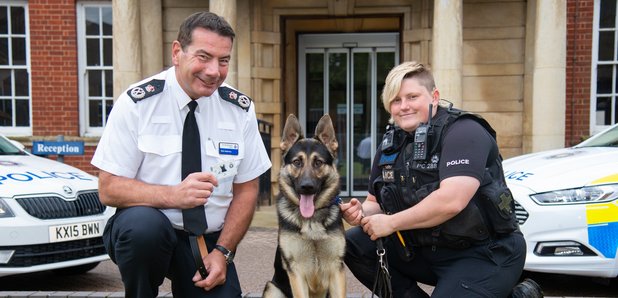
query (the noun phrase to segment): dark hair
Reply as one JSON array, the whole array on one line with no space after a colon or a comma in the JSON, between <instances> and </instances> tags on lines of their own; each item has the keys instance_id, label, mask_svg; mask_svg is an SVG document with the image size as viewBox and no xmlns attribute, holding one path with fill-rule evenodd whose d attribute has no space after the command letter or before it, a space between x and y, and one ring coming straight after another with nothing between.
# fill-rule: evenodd
<instances>
[{"instance_id":1,"label":"dark hair","mask_svg":"<svg viewBox=\"0 0 618 298\"><path fill-rule=\"evenodd\" d=\"M223 18L211 12L198 12L191 15L184 20L179 29L177 40L180 44L183 50L184 50L186 46L192 43L192 34L195 28L203 28L226 37L230 37L233 41L235 36L235 32L227 21Z\"/></svg>"},{"instance_id":2,"label":"dark hair","mask_svg":"<svg viewBox=\"0 0 618 298\"><path fill-rule=\"evenodd\" d=\"M434 78L432 74L427 67L419 63L418 68L406 74L403 79L414 78L431 93L436 87Z\"/></svg>"}]
</instances>

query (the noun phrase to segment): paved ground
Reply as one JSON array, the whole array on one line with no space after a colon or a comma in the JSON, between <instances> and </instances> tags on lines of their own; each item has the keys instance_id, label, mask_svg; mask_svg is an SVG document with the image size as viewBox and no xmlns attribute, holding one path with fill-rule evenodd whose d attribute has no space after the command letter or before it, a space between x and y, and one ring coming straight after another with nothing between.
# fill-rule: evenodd
<instances>
[{"instance_id":1,"label":"paved ground","mask_svg":"<svg viewBox=\"0 0 618 298\"><path fill-rule=\"evenodd\" d=\"M238 269L242 288L246 297L259 297L266 282L270 280L274 271L272 267L275 252L277 232L276 228L277 222L274 206L261 206L256 213L250 230L239 246L235 263ZM110 260L99 265L94 271L104 272L104 275L95 273L84 275L83 278L95 279L89 283L97 285L95 291L89 291L93 288L74 286L70 292L65 286L59 285L52 289L62 289L65 291L22 291L27 289L21 286L17 286L10 288L22 290L13 292L3 291L1 288L8 289L8 288L0 286L0 297L33 297L123 297L124 295L117 268ZM347 287L348 297L371 297L370 292L355 279L349 271L347 271ZM160 288L160 297L172 297L170 283L166 280ZM34 275L27 284L32 284L33 280L48 279L49 275ZM433 287L421 285L426 292L431 293ZM571 296L553 295L548 297L573 297ZM66 281L66 277L61 279ZM565 293L573 293L568 291Z\"/></svg>"}]
</instances>

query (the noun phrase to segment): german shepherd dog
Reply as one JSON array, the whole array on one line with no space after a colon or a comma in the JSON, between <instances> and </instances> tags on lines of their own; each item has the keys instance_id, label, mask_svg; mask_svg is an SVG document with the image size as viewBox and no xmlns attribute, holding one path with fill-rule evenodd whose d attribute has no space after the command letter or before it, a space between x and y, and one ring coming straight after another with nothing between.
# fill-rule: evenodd
<instances>
[{"instance_id":1,"label":"german shepherd dog","mask_svg":"<svg viewBox=\"0 0 618 298\"><path fill-rule=\"evenodd\" d=\"M339 178L335 163L338 145L330 115L324 115L318 123L313 138L304 138L298 120L294 115L290 115L285 124L280 146L283 153L283 163L279 176L280 196L277 201L278 226L278 245L274 263L275 272L272 281L267 282L264 290L263 297L342 297L346 296L346 279L343 259L345 252L345 244L344 229L338 195L340 189Z\"/></svg>"}]
</instances>

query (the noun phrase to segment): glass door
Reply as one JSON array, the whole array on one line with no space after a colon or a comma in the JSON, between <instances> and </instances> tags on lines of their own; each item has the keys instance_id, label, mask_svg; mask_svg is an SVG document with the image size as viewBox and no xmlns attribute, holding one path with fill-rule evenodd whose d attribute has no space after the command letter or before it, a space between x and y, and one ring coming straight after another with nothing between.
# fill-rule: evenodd
<instances>
[{"instance_id":1,"label":"glass door","mask_svg":"<svg viewBox=\"0 0 618 298\"><path fill-rule=\"evenodd\" d=\"M387 73L398 61L398 33L367 33L365 34L307 34L299 36L299 119L306 135L312 135L321 116L328 113L333 120L339 144L338 161L337 165L341 179L341 197L366 196L371 165L376 148L380 141L389 118L382 105L380 96Z\"/></svg>"}]
</instances>

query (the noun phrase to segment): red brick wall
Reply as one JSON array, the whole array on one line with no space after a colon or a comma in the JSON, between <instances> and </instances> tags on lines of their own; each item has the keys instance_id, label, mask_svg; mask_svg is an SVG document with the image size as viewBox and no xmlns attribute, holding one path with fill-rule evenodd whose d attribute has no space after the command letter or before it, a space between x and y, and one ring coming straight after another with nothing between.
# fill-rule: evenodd
<instances>
[{"instance_id":1,"label":"red brick wall","mask_svg":"<svg viewBox=\"0 0 618 298\"><path fill-rule=\"evenodd\" d=\"M90 164L93 155L97 145L88 145L84 144L84 155L67 155L63 156L64 162L65 163L80 169L94 175L98 175L99 169ZM58 160L58 155L48 155L47 158L54 160ZM26 148L31 150L31 147Z\"/></svg>"},{"instance_id":2,"label":"red brick wall","mask_svg":"<svg viewBox=\"0 0 618 298\"><path fill-rule=\"evenodd\" d=\"M84 155L76 155L64 156L64 162L96 176L98 172L98 168L94 167L90 162L94 153L96 146L90 146L84 145Z\"/></svg>"},{"instance_id":3,"label":"red brick wall","mask_svg":"<svg viewBox=\"0 0 618 298\"><path fill-rule=\"evenodd\" d=\"M51 138L55 140L56 135L62 135L72 140L79 139L79 101L78 78L77 38L76 25L76 4L74 0L29 0L28 5L29 11L32 103L32 118L33 140L38 140L44 138ZM77 156L64 156L65 163L72 165L91 173L95 173L95 168L89 164L94 150L94 146L85 146L85 154ZM52 160L57 156L50 156Z\"/></svg>"},{"instance_id":4,"label":"red brick wall","mask_svg":"<svg viewBox=\"0 0 618 298\"><path fill-rule=\"evenodd\" d=\"M592 53L593 23L594 0L567 0L567 50L566 73L566 103L565 144L568 146L577 144L584 138L590 135L590 94Z\"/></svg>"},{"instance_id":5,"label":"red brick wall","mask_svg":"<svg viewBox=\"0 0 618 298\"><path fill-rule=\"evenodd\" d=\"M76 9L75 2L71 0L55 1L35 0L29 2L31 59L32 77L32 114L33 136L52 135L79 136L79 113L77 48L76 25Z\"/></svg>"}]
</instances>

